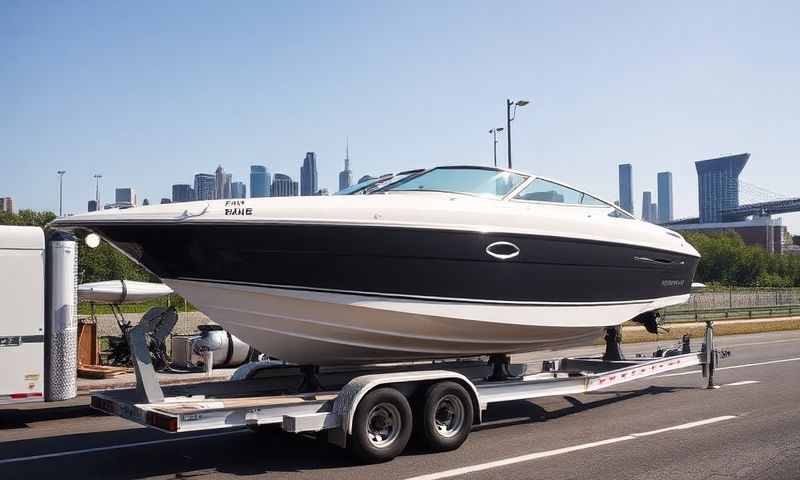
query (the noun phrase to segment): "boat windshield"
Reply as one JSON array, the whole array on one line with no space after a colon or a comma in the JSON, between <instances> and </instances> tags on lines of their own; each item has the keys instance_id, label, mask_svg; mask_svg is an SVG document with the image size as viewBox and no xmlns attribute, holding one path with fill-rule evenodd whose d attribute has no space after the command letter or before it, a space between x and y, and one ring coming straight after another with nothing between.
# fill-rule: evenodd
<instances>
[{"instance_id":1,"label":"boat windshield","mask_svg":"<svg viewBox=\"0 0 800 480\"><path fill-rule=\"evenodd\" d=\"M513 172L485 167L438 167L389 185L379 191L384 192L409 191L446 192L492 198L500 198L504 197L527 179L527 176Z\"/></svg>"},{"instance_id":2,"label":"boat windshield","mask_svg":"<svg viewBox=\"0 0 800 480\"><path fill-rule=\"evenodd\" d=\"M341 190L335 193L335 195L351 195L361 193L365 190L381 181L381 178L370 178L363 181Z\"/></svg>"},{"instance_id":3,"label":"boat windshield","mask_svg":"<svg viewBox=\"0 0 800 480\"><path fill-rule=\"evenodd\" d=\"M369 178L365 180L335 193L335 195L347 195L368 194L382 187L392 183L401 181L411 175L415 175L424 171L424 169L417 169L400 172L396 174L386 174L376 178Z\"/></svg>"}]
</instances>

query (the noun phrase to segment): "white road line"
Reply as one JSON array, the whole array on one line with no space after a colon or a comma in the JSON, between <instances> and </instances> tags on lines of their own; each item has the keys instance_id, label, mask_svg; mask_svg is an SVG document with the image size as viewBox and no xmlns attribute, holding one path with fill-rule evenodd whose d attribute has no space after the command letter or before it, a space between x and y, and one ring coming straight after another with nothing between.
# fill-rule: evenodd
<instances>
[{"instance_id":1,"label":"white road line","mask_svg":"<svg viewBox=\"0 0 800 480\"><path fill-rule=\"evenodd\" d=\"M159 444L189 440L196 440L245 433L245 430L236 430L186 437L172 438L115 445L52 453L22 457L4 459L0 459L0 464L5 464L45 459L66 456L120 449Z\"/></svg>"},{"instance_id":2,"label":"white road line","mask_svg":"<svg viewBox=\"0 0 800 480\"><path fill-rule=\"evenodd\" d=\"M796 342L800 341L800 336L799 338L770 341L753 342L725 345L725 348L729 348L745 346L750 346L771 344L786 343L792 342Z\"/></svg>"},{"instance_id":3,"label":"white road line","mask_svg":"<svg viewBox=\"0 0 800 480\"><path fill-rule=\"evenodd\" d=\"M684 430L736 418L736 416L727 415L703 420L652 431L639 433L588 443L552 450L534 453L486 463L453 469L419 476L411 477L405 480L437 480L445 478L455 477L505 466L573 452L635 439L639 437L676 430Z\"/></svg>"},{"instance_id":4,"label":"white road line","mask_svg":"<svg viewBox=\"0 0 800 480\"><path fill-rule=\"evenodd\" d=\"M747 364L736 365L724 367L717 367L715 371L719 371L733 369L774 364L790 362L796 361L800 361L800 357L793 358L777 360L762 362ZM668 374L660 375L652 378L658 378L697 374L700 372L698 371L689 371L687 372L683 372Z\"/></svg>"},{"instance_id":5,"label":"white road line","mask_svg":"<svg viewBox=\"0 0 800 480\"><path fill-rule=\"evenodd\" d=\"M749 380L745 381L741 381L723 385L724 386L736 386L752 384L757 384L761 382L759 381L752 380Z\"/></svg>"}]
</instances>

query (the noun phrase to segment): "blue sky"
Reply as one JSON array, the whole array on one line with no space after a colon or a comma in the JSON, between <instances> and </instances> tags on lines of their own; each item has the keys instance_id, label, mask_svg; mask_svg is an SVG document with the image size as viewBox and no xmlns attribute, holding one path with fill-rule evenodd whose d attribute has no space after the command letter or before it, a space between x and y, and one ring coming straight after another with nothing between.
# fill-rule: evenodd
<instances>
[{"instance_id":1,"label":"blue sky","mask_svg":"<svg viewBox=\"0 0 800 480\"><path fill-rule=\"evenodd\" d=\"M343 163L345 136L350 138L352 165L357 176L438 164L491 162L490 127L503 125L505 97L529 99L534 102L518 112L513 131L515 167L575 184L610 200L617 200L617 163L633 163L637 214L643 190L655 190L657 171L673 171L676 217L697 214L697 185L693 161L730 153L753 153L741 179L779 193L799 195L800 86L800 4L792 2L271 2L260 1L62 2L4 0L0 7L0 195L13 195L18 208L58 209L57 169L65 169L65 211L83 212L94 191L93 173L102 173L102 200L110 201L114 187L133 186L141 199L169 196L171 184L190 182L195 172L211 172L220 163L238 179L244 179L252 163L296 177L306 150L318 152L321 186L334 190ZM784 218L800 234L800 214Z\"/></svg>"}]
</instances>

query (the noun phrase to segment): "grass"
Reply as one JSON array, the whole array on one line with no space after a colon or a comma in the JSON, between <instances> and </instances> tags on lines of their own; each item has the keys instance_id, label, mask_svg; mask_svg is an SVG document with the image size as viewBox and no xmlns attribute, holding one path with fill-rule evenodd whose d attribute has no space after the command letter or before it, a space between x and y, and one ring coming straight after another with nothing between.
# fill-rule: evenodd
<instances>
[{"instance_id":1,"label":"grass","mask_svg":"<svg viewBox=\"0 0 800 480\"><path fill-rule=\"evenodd\" d=\"M778 321L766 319L762 322L742 323L715 322L713 332L717 335L729 335L759 333L779 331L800 330L800 318L790 320ZM671 331L657 336L642 330L623 331L623 343L631 343L646 342L658 340L679 340L683 334L688 334L693 338L700 338L704 335L705 325L690 325L682 326L676 323L667 326ZM603 344L602 338L595 344Z\"/></svg>"}]
</instances>

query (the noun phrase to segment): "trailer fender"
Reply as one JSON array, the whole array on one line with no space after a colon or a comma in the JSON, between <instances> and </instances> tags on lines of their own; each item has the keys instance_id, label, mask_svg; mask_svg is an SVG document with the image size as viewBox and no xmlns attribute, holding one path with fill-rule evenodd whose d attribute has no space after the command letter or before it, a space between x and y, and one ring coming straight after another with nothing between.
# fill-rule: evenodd
<instances>
[{"instance_id":1,"label":"trailer fender","mask_svg":"<svg viewBox=\"0 0 800 480\"><path fill-rule=\"evenodd\" d=\"M456 381L467 389L471 397L476 415L476 423L480 423L481 415L487 404L481 403L478 392L474 384L462 374L456 372L443 370L430 370L432 371L402 372L366 375L354 378L343 387L337 396L332 409L332 413L336 414L341 420L339 435L330 439L335 443L340 445L346 441L346 437L352 433L353 419L357 408L362 398L373 389L380 386L390 384L402 384L448 380Z\"/></svg>"}]
</instances>

